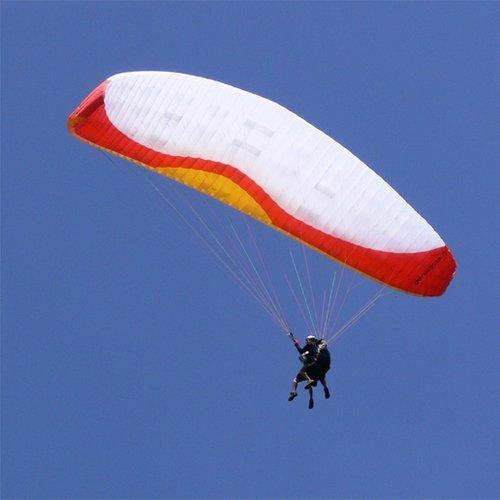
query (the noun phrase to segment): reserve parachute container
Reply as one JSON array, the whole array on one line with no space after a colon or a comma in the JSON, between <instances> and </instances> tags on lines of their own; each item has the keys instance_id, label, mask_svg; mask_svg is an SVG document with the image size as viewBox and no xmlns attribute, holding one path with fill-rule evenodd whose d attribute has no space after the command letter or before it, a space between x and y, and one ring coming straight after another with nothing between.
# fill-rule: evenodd
<instances>
[{"instance_id":1,"label":"reserve parachute container","mask_svg":"<svg viewBox=\"0 0 500 500\"><path fill-rule=\"evenodd\" d=\"M455 273L456 265L450 250L429 223L377 174L343 146L289 110L272 101L226 84L200 77L170 72L129 72L112 76L90 93L69 117L68 126L71 133L78 138L207 194L260 221L298 240L342 264L391 287L422 296L437 296L443 294Z\"/></svg>"}]
</instances>

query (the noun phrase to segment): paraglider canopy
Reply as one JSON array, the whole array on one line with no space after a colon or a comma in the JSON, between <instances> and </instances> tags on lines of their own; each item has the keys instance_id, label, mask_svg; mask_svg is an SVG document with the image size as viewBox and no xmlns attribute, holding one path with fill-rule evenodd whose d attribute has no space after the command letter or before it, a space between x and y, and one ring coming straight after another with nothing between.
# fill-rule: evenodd
<instances>
[{"instance_id":1,"label":"paraglider canopy","mask_svg":"<svg viewBox=\"0 0 500 500\"><path fill-rule=\"evenodd\" d=\"M165 72L131 72L112 76L96 88L69 117L68 126L72 134L96 146L128 159L203 192L292 237L348 267L391 287L422 296L437 296L444 293L455 272L456 265L451 253L439 235L400 195L363 162L334 140L290 111L269 100L222 83L190 75Z\"/></svg>"}]
</instances>

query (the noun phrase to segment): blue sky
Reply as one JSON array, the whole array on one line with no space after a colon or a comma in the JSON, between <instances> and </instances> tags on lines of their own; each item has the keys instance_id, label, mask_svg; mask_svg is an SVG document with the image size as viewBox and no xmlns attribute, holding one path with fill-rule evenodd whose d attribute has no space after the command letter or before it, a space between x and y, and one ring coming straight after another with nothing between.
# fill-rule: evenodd
<instances>
[{"instance_id":1,"label":"blue sky","mask_svg":"<svg viewBox=\"0 0 500 500\"><path fill-rule=\"evenodd\" d=\"M499 61L498 3L276 3L2 2L2 498L183 498L494 497L500 493L497 469L499 445L498 354L498 89L494 84ZM446 295L434 300L394 293L380 301L375 310L333 346L332 400L317 399L316 409L309 411L303 393L291 404L285 400L299 361L285 336L212 261L196 240L159 206L153 192L121 162L112 164L100 153L66 134L66 117L88 92L113 73L147 69L185 72L220 80L280 102L345 145L382 175L436 228L455 253L459 270ZM292 243L265 233L266 257L279 263ZM325 276L337 269L334 263L311 256L315 274ZM292 321L299 326L293 303L289 300ZM168 193L172 185L159 179L160 188Z\"/></svg>"}]
</instances>

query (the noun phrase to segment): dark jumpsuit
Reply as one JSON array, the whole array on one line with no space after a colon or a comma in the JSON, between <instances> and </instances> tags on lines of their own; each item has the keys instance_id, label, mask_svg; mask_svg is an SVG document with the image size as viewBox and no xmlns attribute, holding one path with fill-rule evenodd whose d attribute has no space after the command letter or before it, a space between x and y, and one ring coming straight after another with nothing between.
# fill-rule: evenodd
<instances>
[{"instance_id":1,"label":"dark jumpsuit","mask_svg":"<svg viewBox=\"0 0 500 500\"><path fill-rule=\"evenodd\" d=\"M309 343L305 344L305 346L301 348L298 342L293 342L297 350L301 355L305 355L304 366L299 372L296 377L298 382L308 380L305 374L306 373L313 379L309 372L309 368L315 364L318 359L319 355L319 346L315 343Z\"/></svg>"}]
</instances>

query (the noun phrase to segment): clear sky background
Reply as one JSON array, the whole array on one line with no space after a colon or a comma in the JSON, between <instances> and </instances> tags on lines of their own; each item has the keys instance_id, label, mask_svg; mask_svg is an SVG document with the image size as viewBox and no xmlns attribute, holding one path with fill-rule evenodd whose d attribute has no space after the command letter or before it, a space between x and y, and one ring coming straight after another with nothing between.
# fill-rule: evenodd
<instances>
[{"instance_id":1,"label":"clear sky background","mask_svg":"<svg viewBox=\"0 0 500 500\"><path fill-rule=\"evenodd\" d=\"M276 3L2 2L2 498L170 498L499 497L498 254L498 128L499 3ZM437 230L455 254L459 270L447 293L439 299L423 299L393 292L382 300L372 313L333 346L332 400L317 396L316 409L309 411L304 392L292 403L287 402L290 381L299 366L294 349L266 315L212 261L188 231L180 230L141 180L120 162L113 165L100 153L66 132L66 118L86 94L110 75L129 70L164 70L191 73L233 84L284 104L345 145L392 184ZM282 261L289 241L267 233L265 253L270 262ZM331 275L336 264L312 257L316 274ZM157 180L167 193L172 184ZM299 338L305 334L294 320ZM287 307L295 319L293 301Z\"/></svg>"}]
</instances>

